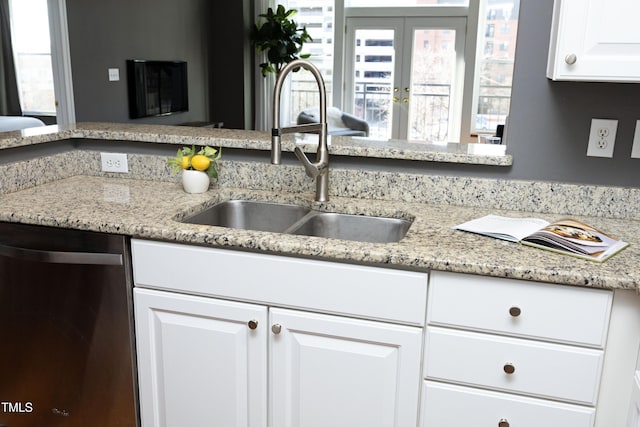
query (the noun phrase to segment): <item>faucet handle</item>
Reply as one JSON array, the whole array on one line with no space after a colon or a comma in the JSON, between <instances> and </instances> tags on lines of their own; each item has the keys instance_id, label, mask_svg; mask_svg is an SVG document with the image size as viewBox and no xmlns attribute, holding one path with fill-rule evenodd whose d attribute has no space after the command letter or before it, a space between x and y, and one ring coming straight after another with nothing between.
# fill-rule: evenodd
<instances>
[{"instance_id":1,"label":"faucet handle","mask_svg":"<svg viewBox=\"0 0 640 427\"><path fill-rule=\"evenodd\" d=\"M294 149L294 153L299 160L300 160L304 167L307 175L308 176L314 179L320 175L320 170L315 164L311 163L306 155L300 147L296 146Z\"/></svg>"}]
</instances>

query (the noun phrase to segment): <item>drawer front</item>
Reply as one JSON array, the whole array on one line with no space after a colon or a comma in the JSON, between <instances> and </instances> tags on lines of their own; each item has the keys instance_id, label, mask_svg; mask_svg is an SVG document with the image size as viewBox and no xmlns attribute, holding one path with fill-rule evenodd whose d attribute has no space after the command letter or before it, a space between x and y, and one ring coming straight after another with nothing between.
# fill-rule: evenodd
<instances>
[{"instance_id":1,"label":"drawer front","mask_svg":"<svg viewBox=\"0 0 640 427\"><path fill-rule=\"evenodd\" d=\"M132 254L135 286L170 290L286 307L293 307L378 320L388 320L418 326L424 326L428 275L423 273L295 258L230 250L140 240L134 239L132 243Z\"/></svg>"},{"instance_id":2,"label":"drawer front","mask_svg":"<svg viewBox=\"0 0 640 427\"><path fill-rule=\"evenodd\" d=\"M439 328L428 326L425 344L425 378L478 386L530 395L537 397L546 397L584 404L594 405L596 401L604 352L598 350L573 347L564 345L538 342L515 338L493 336L485 334Z\"/></svg>"},{"instance_id":3,"label":"drawer front","mask_svg":"<svg viewBox=\"0 0 640 427\"><path fill-rule=\"evenodd\" d=\"M557 426L568 427L594 427L595 409L590 408L501 393L458 386L425 381L423 385L423 395L421 421L421 427L494 427L498 426L511 427L537 427L546 426L553 427Z\"/></svg>"},{"instance_id":4,"label":"drawer front","mask_svg":"<svg viewBox=\"0 0 640 427\"><path fill-rule=\"evenodd\" d=\"M603 348L607 333L613 293L609 290L584 288L462 274L433 271L430 276L428 307L428 323L436 325L448 325L473 330L486 331L558 342Z\"/></svg>"}]
</instances>

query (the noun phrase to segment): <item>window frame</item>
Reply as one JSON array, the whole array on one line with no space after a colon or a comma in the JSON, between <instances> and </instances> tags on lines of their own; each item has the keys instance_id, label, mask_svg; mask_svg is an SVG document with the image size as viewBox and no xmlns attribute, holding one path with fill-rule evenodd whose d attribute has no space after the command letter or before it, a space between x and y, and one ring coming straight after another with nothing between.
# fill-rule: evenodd
<instances>
[{"instance_id":1,"label":"window frame","mask_svg":"<svg viewBox=\"0 0 640 427\"><path fill-rule=\"evenodd\" d=\"M333 9L334 16L333 29L333 91L332 95L333 105L342 108L345 104L345 78L344 71L346 67L346 17L395 17L428 16L438 18L465 17L467 22L466 26L464 59L465 67L462 89L462 98L460 116L460 133L459 142L476 142L476 134L487 131L476 129L475 125L477 113L479 106L479 74L480 60L484 46L481 46L483 40L484 28L480 29L479 25L484 25L488 0L469 0L468 4L464 5L405 7L346 7L345 0L334 0ZM261 0L262 7L273 6L274 0ZM261 89L258 84L258 94Z\"/></svg>"}]
</instances>

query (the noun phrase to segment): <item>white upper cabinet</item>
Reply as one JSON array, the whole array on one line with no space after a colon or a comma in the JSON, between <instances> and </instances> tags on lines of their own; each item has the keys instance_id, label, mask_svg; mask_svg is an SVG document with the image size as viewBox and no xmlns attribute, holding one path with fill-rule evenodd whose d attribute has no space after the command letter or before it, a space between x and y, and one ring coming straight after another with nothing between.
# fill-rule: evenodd
<instances>
[{"instance_id":1,"label":"white upper cabinet","mask_svg":"<svg viewBox=\"0 0 640 427\"><path fill-rule=\"evenodd\" d=\"M617 82L640 82L640 27L637 20L640 15L640 3L636 0L555 0L547 72L547 77L554 80Z\"/></svg>"}]
</instances>

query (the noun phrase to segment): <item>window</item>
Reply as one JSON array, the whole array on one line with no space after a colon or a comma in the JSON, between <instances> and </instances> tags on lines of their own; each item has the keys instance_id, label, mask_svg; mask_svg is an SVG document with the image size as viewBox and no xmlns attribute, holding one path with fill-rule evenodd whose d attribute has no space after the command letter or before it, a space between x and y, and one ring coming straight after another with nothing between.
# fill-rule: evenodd
<instances>
[{"instance_id":1,"label":"window","mask_svg":"<svg viewBox=\"0 0 640 427\"><path fill-rule=\"evenodd\" d=\"M486 27L485 36L488 37L494 37L495 29L495 25L493 24L488 24Z\"/></svg>"},{"instance_id":2,"label":"window","mask_svg":"<svg viewBox=\"0 0 640 427\"><path fill-rule=\"evenodd\" d=\"M385 39L371 39L365 41L365 46L374 47L392 47L393 45L393 40Z\"/></svg>"},{"instance_id":3,"label":"window","mask_svg":"<svg viewBox=\"0 0 640 427\"><path fill-rule=\"evenodd\" d=\"M406 16L431 16L431 10L439 10L432 16L446 18L441 11L445 9L454 10L453 17L466 16L466 20L477 20L478 33L468 35L464 51L478 52L475 65L467 62L464 68L465 82L474 82L472 87L463 87L464 98L457 107L462 110L461 117L462 126L459 131L461 141L469 142L471 133L494 131L497 124L503 124L509 108L519 9L519 0L407 0L346 0L338 2L331 0L284 0L285 6L299 10L295 18L300 25L305 25L315 42L308 45L303 52L312 54L311 60L319 67L325 79L328 105L340 105L333 102L334 84L338 100L344 99L343 87L345 75L333 75L334 59L343 66L348 59L342 50L343 38L333 33L344 28L345 21L335 22L335 14L342 17L361 16L365 8L375 16L384 17L397 17L405 12ZM388 64L385 49L393 49L393 40L374 36L361 38L355 41L356 46L367 49L367 53L355 59L361 66L351 74L364 78L375 79L376 83L386 76L381 64ZM303 77L304 73L293 73L291 80L291 101L283 111L290 110L290 118L294 122L299 110L317 102L312 76ZM425 51L447 49L447 40L420 40ZM471 16L471 10L483 11L477 16Z\"/></svg>"},{"instance_id":4,"label":"window","mask_svg":"<svg viewBox=\"0 0 640 427\"><path fill-rule=\"evenodd\" d=\"M492 41L488 41L485 43L484 52L485 56L490 56L493 54L494 44Z\"/></svg>"},{"instance_id":5,"label":"window","mask_svg":"<svg viewBox=\"0 0 640 427\"><path fill-rule=\"evenodd\" d=\"M365 58L365 62L391 62L392 60L392 56L388 55L366 55Z\"/></svg>"},{"instance_id":6,"label":"window","mask_svg":"<svg viewBox=\"0 0 640 427\"><path fill-rule=\"evenodd\" d=\"M55 116L56 112L53 79L48 17L47 0L9 0L11 19L12 41L15 60L21 106L24 114L33 115L48 115Z\"/></svg>"}]
</instances>

